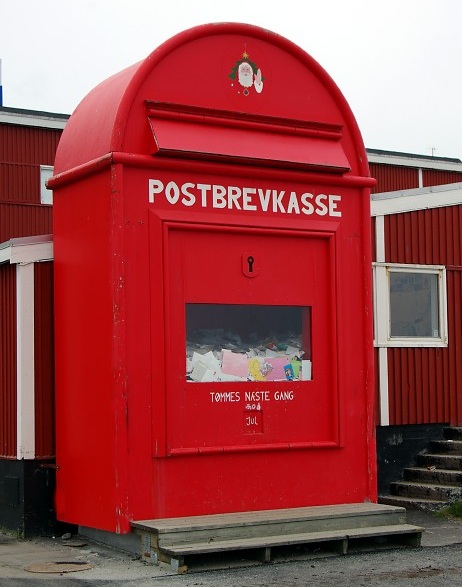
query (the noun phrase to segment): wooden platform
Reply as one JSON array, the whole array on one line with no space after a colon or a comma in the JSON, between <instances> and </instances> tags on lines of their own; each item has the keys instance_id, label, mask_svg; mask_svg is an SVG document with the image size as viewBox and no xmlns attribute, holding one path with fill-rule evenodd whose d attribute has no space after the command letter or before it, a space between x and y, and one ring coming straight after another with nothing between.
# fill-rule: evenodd
<instances>
[{"instance_id":1,"label":"wooden platform","mask_svg":"<svg viewBox=\"0 0 462 587\"><path fill-rule=\"evenodd\" d=\"M200 555L234 552L246 555L254 560L270 563L276 550L282 547L295 549L301 545L327 545L338 554L347 554L350 546L356 542L369 540L371 545L385 542L416 547L420 546L423 528L406 524L406 510L401 507L378 504L346 504L340 505L271 510L164 519L136 521L131 524L135 532L141 535L142 560L156 564L160 561L169 563L175 571L180 572L187 570L187 565Z\"/></svg>"}]
</instances>

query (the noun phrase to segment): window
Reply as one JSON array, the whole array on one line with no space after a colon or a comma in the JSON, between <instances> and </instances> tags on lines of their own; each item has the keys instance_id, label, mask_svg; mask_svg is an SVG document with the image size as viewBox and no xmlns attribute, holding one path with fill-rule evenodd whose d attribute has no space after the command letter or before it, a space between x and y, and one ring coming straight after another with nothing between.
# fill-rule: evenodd
<instances>
[{"instance_id":1,"label":"window","mask_svg":"<svg viewBox=\"0 0 462 587\"><path fill-rule=\"evenodd\" d=\"M409 347L428 346L447 346L446 277L445 268L441 266L411 265L376 263L374 267L374 289L375 337L377 346L405 346Z\"/></svg>"},{"instance_id":2,"label":"window","mask_svg":"<svg viewBox=\"0 0 462 587\"><path fill-rule=\"evenodd\" d=\"M311 380L311 307L289 306L231 305L223 304L186 304L186 380L192 382L274 381Z\"/></svg>"},{"instance_id":3,"label":"window","mask_svg":"<svg viewBox=\"0 0 462 587\"><path fill-rule=\"evenodd\" d=\"M40 168L40 198L41 204L46 204L51 205L53 202L53 192L46 187L46 181L53 176L53 166L41 165Z\"/></svg>"}]
</instances>

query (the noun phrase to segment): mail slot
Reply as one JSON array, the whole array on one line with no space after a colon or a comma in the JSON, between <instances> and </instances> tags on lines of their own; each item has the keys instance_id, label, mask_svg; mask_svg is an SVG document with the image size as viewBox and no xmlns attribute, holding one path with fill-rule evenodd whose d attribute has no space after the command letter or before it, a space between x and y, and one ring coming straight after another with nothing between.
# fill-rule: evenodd
<instances>
[{"instance_id":1,"label":"mail slot","mask_svg":"<svg viewBox=\"0 0 462 587\"><path fill-rule=\"evenodd\" d=\"M373 185L361 136L349 106L328 74L304 51L278 35L250 25L224 23L193 28L164 43L145 60L101 83L84 98L65 127L56 157L54 177L48 182L54 191L57 454L57 507L60 520L111 532L128 533L133 520L359 502L376 500L373 392L369 211L369 188Z\"/></svg>"}]
</instances>

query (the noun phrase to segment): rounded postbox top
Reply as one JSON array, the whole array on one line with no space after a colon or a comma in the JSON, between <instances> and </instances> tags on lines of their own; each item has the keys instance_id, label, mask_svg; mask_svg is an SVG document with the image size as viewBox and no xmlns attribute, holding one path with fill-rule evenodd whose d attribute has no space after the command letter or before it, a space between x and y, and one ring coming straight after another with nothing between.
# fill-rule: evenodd
<instances>
[{"instance_id":1,"label":"rounded postbox top","mask_svg":"<svg viewBox=\"0 0 462 587\"><path fill-rule=\"evenodd\" d=\"M340 174L351 173L357 176L369 176L366 154L359 130L348 104L333 80L319 64L299 47L277 34L252 25L233 23L218 23L194 27L175 36L156 49L144 60L131 66L100 83L79 104L65 127L55 158L55 176L115 153L131 154L151 157L155 155L230 158L284 163L291 160L295 164Z\"/></svg>"}]
</instances>

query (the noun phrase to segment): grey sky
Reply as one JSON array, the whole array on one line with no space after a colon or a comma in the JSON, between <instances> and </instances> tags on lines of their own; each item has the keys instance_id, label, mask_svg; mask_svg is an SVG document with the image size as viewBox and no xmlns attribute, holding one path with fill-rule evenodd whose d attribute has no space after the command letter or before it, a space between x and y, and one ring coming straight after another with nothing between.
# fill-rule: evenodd
<instances>
[{"instance_id":1,"label":"grey sky","mask_svg":"<svg viewBox=\"0 0 462 587\"><path fill-rule=\"evenodd\" d=\"M3 106L64 113L71 113L83 97L99 82L129 65L143 59L162 42L181 31L196 25L220 21L246 22L269 29L290 39L315 58L333 78L348 100L358 121L367 147L441 156L462 158L462 74L462 2L458 0L265 0L32 0L0 0L0 58L2 62Z\"/></svg>"}]
</instances>

